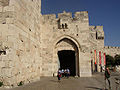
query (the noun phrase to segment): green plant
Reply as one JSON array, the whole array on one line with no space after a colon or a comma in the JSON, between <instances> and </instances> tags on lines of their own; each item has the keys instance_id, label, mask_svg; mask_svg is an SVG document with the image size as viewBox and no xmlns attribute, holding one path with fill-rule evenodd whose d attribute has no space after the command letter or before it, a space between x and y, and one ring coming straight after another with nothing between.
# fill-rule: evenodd
<instances>
[{"instance_id":1,"label":"green plant","mask_svg":"<svg viewBox=\"0 0 120 90\"><path fill-rule=\"evenodd\" d=\"M116 65L120 65L120 55L115 55L114 59L115 57L115 63Z\"/></svg>"},{"instance_id":2,"label":"green plant","mask_svg":"<svg viewBox=\"0 0 120 90\"><path fill-rule=\"evenodd\" d=\"M3 82L0 81L0 87L3 86Z\"/></svg>"},{"instance_id":3,"label":"green plant","mask_svg":"<svg viewBox=\"0 0 120 90\"><path fill-rule=\"evenodd\" d=\"M115 65L115 61L113 57L109 55L106 55L106 66L109 67L114 67Z\"/></svg>"}]
</instances>

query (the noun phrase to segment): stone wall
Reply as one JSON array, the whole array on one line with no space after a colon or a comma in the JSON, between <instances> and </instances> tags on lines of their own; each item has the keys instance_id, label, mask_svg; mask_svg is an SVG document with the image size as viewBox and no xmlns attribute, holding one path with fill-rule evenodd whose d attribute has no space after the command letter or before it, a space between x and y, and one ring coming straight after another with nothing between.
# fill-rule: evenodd
<instances>
[{"instance_id":1,"label":"stone wall","mask_svg":"<svg viewBox=\"0 0 120 90\"><path fill-rule=\"evenodd\" d=\"M94 69L95 52L94 51L96 50L97 67L98 71L100 71L99 60L99 52L101 52L102 67L104 64L104 60L103 55L104 53L109 54L114 56L116 54L120 54L120 50L119 47L104 47L104 35L103 26L91 26L89 25L89 21L88 12L86 11L76 12L73 16L71 12L67 12L59 13L57 19L55 14L41 15L41 0L0 0L0 81L2 81L3 82L5 86L15 86L21 82L28 83L39 80L41 75L42 76L52 76L56 74L59 67L59 64L58 51L65 50L71 50L75 52L76 59L76 75L82 77L90 77L92 74L91 70Z\"/></svg>"},{"instance_id":2,"label":"stone wall","mask_svg":"<svg viewBox=\"0 0 120 90\"><path fill-rule=\"evenodd\" d=\"M74 47L76 45L78 50L79 56L78 54L79 62L78 61L79 69L79 76L83 77L87 76L91 76L91 67L89 61L90 63L90 44L88 40L89 38L89 29L88 12L86 11L82 12L76 12L74 16L76 17L72 17L72 14L67 12L59 13L57 19L55 14L43 15L43 21L42 23L44 27L44 31L42 31L41 42L42 46L44 52L42 52L42 68L43 66L42 74L46 76L48 75L52 75L55 72L57 72L58 66L58 56L57 54L59 50L58 46L60 45L63 51L64 50L66 49L66 44L68 44L67 47L68 45L67 50L69 47L69 50L74 50L70 46ZM68 40L68 42L70 41L74 43L75 44L65 43L60 43L60 41L63 42L65 42L64 39ZM45 56L47 57L44 57ZM85 57L86 56L88 57Z\"/></svg>"},{"instance_id":3,"label":"stone wall","mask_svg":"<svg viewBox=\"0 0 120 90\"><path fill-rule=\"evenodd\" d=\"M40 43L41 40L40 35L40 29L41 13L40 15L41 9L41 0L5 0L8 1L8 4L2 0L1 0L0 13L0 53L0 80L3 81L4 85L7 86L13 86L17 84L22 81L25 83L27 83L35 81L40 79L40 74L42 61L41 60L41 55L40 50L41 52Z\"/></svg>"},{"instance_id":4,"label":"stone wall","mask_svg":"<svg viewBox=\"0 0 120 90\"><path fill-rule=\"evenodd\" d=\"M120 47L114 47L110 46L106 46L105 45L104 50L107 55L110 55L114 57L114 56L118 54L119 56L120 54Z\"/></svg>"},{"instance_id":5,"label":"stone wall","mask_svg":"<svg viewBox=\"0 0 120 90\"><path fill-rule=\"evenodd\" d=\"M104 52L105 54L104 50L103 46L104 48L104 35L103 26L91 26L89 27L90 31L90 36L89 40L91 44L91 53L90 51L91 56L92 68L94 72L95 68L95 50L96 52L96 57L97 69L99 73L100 71L101 66L104 66ZM100 67L100 64L99 53L101 53L101 62L102 62Z\"/></svg>"}]
</instances>

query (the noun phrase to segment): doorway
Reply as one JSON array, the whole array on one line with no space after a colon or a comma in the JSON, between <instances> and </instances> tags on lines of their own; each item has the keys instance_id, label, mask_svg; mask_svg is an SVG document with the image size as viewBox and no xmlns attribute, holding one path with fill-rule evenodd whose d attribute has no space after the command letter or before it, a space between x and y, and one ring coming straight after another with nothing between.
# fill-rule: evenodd
<instances>
[{"instance_id":1,"label":"doorway","mask_svg":"<svg viewBox=\"0 0 120 90\"><path fill-rule=\"evenodd\" d=\"M67 67L70 71L70 75L72 76L76 76L76 60L75 51L71 50L60 50L62 51L58 51L58 56L60 65L60 69L67 69Z\"/></svg>"}]
</instances>

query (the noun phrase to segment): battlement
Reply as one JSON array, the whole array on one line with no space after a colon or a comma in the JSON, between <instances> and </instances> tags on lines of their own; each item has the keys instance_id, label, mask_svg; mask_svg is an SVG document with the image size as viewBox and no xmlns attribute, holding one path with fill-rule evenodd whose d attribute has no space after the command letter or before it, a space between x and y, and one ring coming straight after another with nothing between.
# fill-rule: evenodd
<instances>
[{"instance_id":1,"label":"battlement","mask_svg":"<svg viewBox=\"0 0 120 90\"><path fill-rule=\"evenodd\" d=\"M115 47L109 46L105 46L104 49L119 49L120 51L120 47Z\"/></svg>"},{"instance_id":2,"label":"battlement","mask_svg":"<svg viewBox=\"0 0 120 90\"><path fill-rule=\"evenodd\" d=\"M56 19L56 15L54 14L46 14L48 15L43 15L44 19L47 20L52 19Z\"/></svg>"},{"instance_id":3,"label":"battlement","mask_svg":"<svg viewBox=\"0 0 120 90\"><path fill-rule=\"evenodd\" d=\"M51 20L49 21L59 19L67 20L68 22L68 20L75 21L87 21L88 23L88 11L84 11L76 12L75 13L73 17L71 12L67 12L63 11L63 13L58 13L58 17L54 14L49 14L43 15L44 20L46 20L44 21L48 20L46 21ZM57 18L56 19L56 17L57 17Z\"/></svg>"},{"instance_id":4,"label":"battlement","mask_svg":"<svg viewBox=\"0 0 120 90\"><path fill-rule=\"evenodd\" d=\"M120 47L115 47L109 46L105 46L104 49L105 53L114 57L115 55L120 54Z\"/></svg>"},{"instance_id":5,"label":"battlement","mask_svg":"<svg viewBox=\"0 0 120 90\"><path fill-rule=\"evenodd\" d=\"M8 6L9 5L9 1L11 0L0 0L0 6Z\"/></svg>"},{"instance_id":6,"label":"battlement","mask_svg":"<svg viewBox=\"0 0 120 90\"><path fill-rule=\"evenodd\" d=\"M92 31L103 31L103 26L91 26L88 28Z\"/></svg>"},{"instance_id":7,"label":"battlement","mask_svg":"<svg viewBox=\"0 0 120 90\"><path fill-rule=\"evenodd\" d=\"M72 18L72 13L71 12L67 12L63 11L63 13L58 13L58 18Z\"/></svg>"},{"instance_id":8,"label":"battlement","mask_svg":"<svg viewBox=\"0 0 120 90\"><path fill-rule=\"evenodd\" d=\"M76 18L85 17L83 18L88 18L88 11L82 11L78 12L75 12L74 17Z\"/></svg>"}]
</instances>

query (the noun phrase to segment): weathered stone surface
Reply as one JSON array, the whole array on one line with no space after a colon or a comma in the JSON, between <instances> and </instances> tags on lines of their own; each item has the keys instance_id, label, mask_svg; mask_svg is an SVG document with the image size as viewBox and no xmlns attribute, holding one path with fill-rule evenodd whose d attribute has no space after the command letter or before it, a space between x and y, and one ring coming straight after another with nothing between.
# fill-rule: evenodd
<instances>
[{"instance_id":1,"label":"weathered stone surface","mask_svg":"<svg viewBox=\"0 0 120 90\"><path fill-rule=\"evenodd\" d=\"M89 21L88 12L86 11L76 12L72 18L72 13L68 12L59 13L57 19L55 14L43 15L41 15L41 0L0 0L0 79L4 80L5 87L6 86L16 85L22 81L25 83L27 83L39 80L41 76L51 76L56 75L58 68L60 67L58 55L58 52L64 50L70 50L75 52L75 63L76 75L82 77L89 77L93 74L92 73L91 69L95 69L94 64L95 55L94 50L96 50L96 56L98 68L97 67L98 71L100 71L99 60L99 50L101 53L102 67L104 63L103 53L110 54L114 56L116 54L120 54L120 48L116 47L104 47L104 35L103 26L91 26L89 25Z\"/></svg>"}]
</instances>

